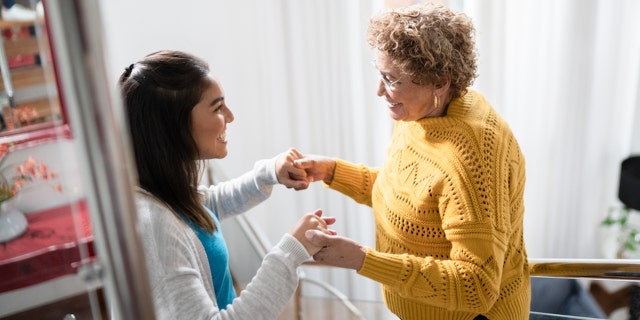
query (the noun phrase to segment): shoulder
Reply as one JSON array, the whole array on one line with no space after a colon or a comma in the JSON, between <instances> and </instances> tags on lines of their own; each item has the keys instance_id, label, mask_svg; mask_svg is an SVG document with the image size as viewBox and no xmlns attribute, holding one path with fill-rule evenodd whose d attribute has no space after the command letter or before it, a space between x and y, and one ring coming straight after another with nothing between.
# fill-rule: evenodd
<instances>
[{"instance_id":1,"label":"shoulder","mask_svg":"<svg viewBox=\"0 0 640 320\"><path fill-rule=\"evenodd\" d=\"M165 225L175 225L184 224L175 212L168 205L152 195L145 192L136 192L134 198L136 207L138 222L141 226L157 226L158 224Z\"/></svg>"},{"instance_id":2,"label":"shoulder","mask_svg":"<svg viewBox=\"0 0 640 320\"><path fill-rule=\"evenodd\" d=\"M472 89L467 89L467 91L464 95L454 99L450 103L447 112L447 116L444 118L452 118L466 122L475 120L483 117L489 112L493 112L493 109L488 101L483 94L476 90Z\"/></svg>"},{"instance_id":3,"label":"shoulder","mask_svg":"<svg viewBox=\"0 0 640 320\"><path fill-rule=\"evenodd\" d=\"M135 200L138 228L145 248L153 250L157 249L162 256L162 251L166 252L176 250L188 252L194 252L194 248L197 237L188 225L166 204L152 195L146 193L136 192Z\"/></svg>"},{"instance_id":4,"label":"shoulder","mask_svg":"<svg viewBox=\"0 0 640 320\"><path fill-rule=\"evenodd\" d=\"M508 124L482 93L473 89L468 89L466 94L453 100L450 104L447 116L451 118L452 122L456 124L452 128L473 132L473 136L481 142L484 143L487 138L493 136L499 139L512 134Z\"/></svg>"}]
</instances>

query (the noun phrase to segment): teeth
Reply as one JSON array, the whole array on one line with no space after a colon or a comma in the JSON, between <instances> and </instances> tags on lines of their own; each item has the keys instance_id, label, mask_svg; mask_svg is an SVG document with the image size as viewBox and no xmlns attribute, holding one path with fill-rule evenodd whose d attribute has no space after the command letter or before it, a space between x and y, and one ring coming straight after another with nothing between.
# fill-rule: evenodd
<instances>
[{"instance_id":1,"label":"teeth","mask_svg":"<svg viewBox=\"0 0 640 320\"><path fill-rule=\"evenodd\" d=\"M222 141L226 141L226 132L224 133L218 137L218 140Z\"/></svg>"},{"instance_id":2,"label":"teeth","mask_svg":"<svg viewBox=\"0 0 640 320\"><path fill-rule=\"evenodd\" d=\"M387 104L391 105L389 106L394 106L400 104L400 102L393 102L387 99L384 100L388 103Z\"/></svg>"}]
</instances>

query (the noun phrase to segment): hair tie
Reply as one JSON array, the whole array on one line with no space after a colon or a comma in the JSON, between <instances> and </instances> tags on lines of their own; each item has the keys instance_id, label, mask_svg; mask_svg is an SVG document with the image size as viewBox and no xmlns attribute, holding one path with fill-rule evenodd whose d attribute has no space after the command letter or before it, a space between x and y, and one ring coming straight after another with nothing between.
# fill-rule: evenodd
<instances>
[{"instance_id":1,"label":"hair tie","mask_svg":"<svg viewBox=\"0 0 640 320\"><path fill-rule=\"evenodd\" d=\"M125 70L124 77L127 78L129 77L134 67L134 64L131 64L129 67L125 68Z\"/></svg>"}]
</instances>

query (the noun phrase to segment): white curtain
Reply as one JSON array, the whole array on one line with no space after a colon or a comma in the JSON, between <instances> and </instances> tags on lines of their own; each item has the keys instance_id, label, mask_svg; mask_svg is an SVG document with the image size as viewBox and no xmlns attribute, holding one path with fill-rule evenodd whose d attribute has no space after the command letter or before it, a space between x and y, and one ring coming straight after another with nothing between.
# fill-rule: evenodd
<instances>
[{"instance_id":1,"label":"white curtain","mask_svg":"<svg viewBox=\"0 0 640 320\"><path fill-rule=\"evenodd\" d=\"M480 75L474 86L482 91L513 128L527 159L526 214L526 240L530 256L541 258L603 258L599 225L610 206L618 206L617 189L620 160L640 149L640 98L640 2L633 0L517 0L456 0L449 4L468 13L476 24ZM165 48L185 50L207 59L224 87L228 103L237 118L229 127L229 157L211 163L227 177L234 177L250 169L256 160L273 156L293 145L305 153L317 153L375 165L382 163L390 133L391 123L384 105L375 94L378 78L370 63L372 55L366 42L366 30L369 16L383 7L383 1L329 0L324 1L298 0L201 1L137 0L111 0L102 2L106 36L114 81L124 67L151 51ZM368 246L374 246L373 224L370 208L358 205L317 183L308 190L298 192L277 186L271 198L248 214L261 227L265 236L275 242L292 226L300 215L318 208L338 218L335 230ZM380 300L379 285L349 270L313 268L306 273L331 282L353 299ZM315 295L320 292L305 289L305 294Z\"/></svg>"},{"instance_id":2,"label":"white curtain","mask_svg":"<svg viewBox=\"0 0 640 320\"><path fill-rule=\"evenodd\" d=\"M475 20L480 58L480 76L476 84L508 121L519 140L527 161L526 208L526 239L530 258L611 258L614 252L602 245L608 235L599 225L610 207L620 207L617 192L620 162L630 154L639 152L637 136L633 142L633 130L637 130L640 113L640 2L633 0L626 1L538 0L506 1L464 1L464 10Z\"/></svg>"},{"instance_id":3,"label":"white curtain","mask_svg":"<svg viewBox=\"0 0 640 320\"><path fill-rule=\"evenodd\" d=\"M303 152L333 156L374 165L381 165L391 130L391 122L383 103L375 94L377 75L371 63L373 56L366 41L367 22L372 13L380 9L368 1L272 1L265 3L259 1L253 34L247 45L252 47L255 59L241 62L231 57L219 61L232 61L231 65L247 65L236 86L227 76L221 80L227 89L228 100L237 120L230 125L229 157L211 162L230 177L250 169L256 159L272 156L294 145ZM278 186L270 199L249 213L254 222L261 226L266 236L274 242L295 223L302 214L320 208L324 209L325 214L338 217L335 230L369 246L374 246L373 221L370 208L357 204L316 182L309 190L298 192ZM362 300L381 300L379 284L355 274L352 270L313 267L304 269L308 276L328 281L350 297ZM326 293L311 285L304 285L303 295L322 295Z\"/></svg>"},{"instance_id":4,"label":"white curtain","mask_svg":"<svg viewBox=\"0 0 640 320\"><path fill-rule=\"evenodd\" d=\"M632 136L640 106L638 89L640 85L640 3L636 1L457 1L449 4L467 13L476 23L480 68L480 76L474 86L483 92L511 125L526 156L528 175L526 191L526 238L529 255L536 258L613 258L614 251L603 243L609 235L599 225L609 208L618 206L617 189L620 161L632 152ZM370 56L364 40L369 10L356 5L364 2L309 2L301 1L270 8L265 27L262 62L256 62L256 68L266 88L255 103L246 103L238 109L238 123L231 125L243 141L232 139L230 156L219 164L230 169L240 159L250 160L293 145L305 152L321 153L376 165L381 162L389 132L387 113L375 97L375 75L369 67ZM368 245L373 245L373 232L370 209L359 206L317 184L309 191L295 193L290 191L277 192L272 199L252 213L272 239L276 239L300 214L318 207L339 218L335 229ZM357 299L369 299L377 296L378 290L368 290L369 281L349 272L335 270L318 273ZM244 132L254 132L263 138L247 139ZM273 227L274 213L283 218L277 227Z\"/></svg>"}]
</instances>

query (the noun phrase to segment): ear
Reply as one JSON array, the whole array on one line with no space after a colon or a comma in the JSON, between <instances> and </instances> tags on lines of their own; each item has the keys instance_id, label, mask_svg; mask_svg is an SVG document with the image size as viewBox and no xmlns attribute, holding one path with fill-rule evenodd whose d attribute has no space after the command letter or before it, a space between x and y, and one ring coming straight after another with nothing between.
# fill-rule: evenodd
<instances>
[{"instance_id":1,"label":"ear","mask_svg":"<svg viewBox=\"0 0 640 320\"><path fill-rule=\"evenodd\" d=\"M436 94L436 95L441 96L447 93L450 87L451 83L451 75L447 74L441 78L438 82L434 83L434 90Z\"/></svg>"}]
</instances>

